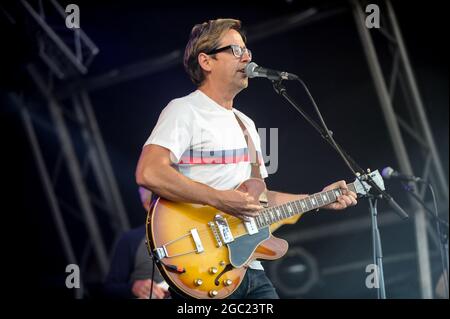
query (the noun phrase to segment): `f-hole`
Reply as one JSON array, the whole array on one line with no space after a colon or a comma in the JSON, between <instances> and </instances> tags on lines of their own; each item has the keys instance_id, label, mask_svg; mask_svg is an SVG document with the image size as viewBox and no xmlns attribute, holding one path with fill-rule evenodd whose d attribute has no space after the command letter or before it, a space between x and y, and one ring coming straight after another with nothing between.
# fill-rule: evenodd
<instances>
[{"instance_id":1,"label":"f-hole","mask_svg":"<svg viewBox=\"0 0 450 319\"><path fill-rule=\"evenodd\" d=\"M219 286L220 282L220 277L225 273L233 269L233 266L231 264L227 264L223 271L220 273L218 275L215 280L215 285L218 286Z\"/></svg>"}]
</instances>

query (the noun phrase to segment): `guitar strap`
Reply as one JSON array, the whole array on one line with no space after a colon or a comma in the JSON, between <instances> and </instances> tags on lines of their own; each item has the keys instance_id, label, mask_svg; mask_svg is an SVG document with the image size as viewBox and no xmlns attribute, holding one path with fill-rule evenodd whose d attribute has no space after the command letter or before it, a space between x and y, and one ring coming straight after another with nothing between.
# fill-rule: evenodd
<instances>
[{"instance_id":1,"label":"guitar strap","mask_svg":"<svg viewBox=\"0 0 450 319\"><path fill-rule=\"evenodd\" d=\"M260 167L261 163L254 143L249 132L243 123L238 116L234 114L243 132L244 136L248 149L250 159L251 171L251 178L257 178L263 180L260 172ZM268 207L267 188L260 195L259 201L263 207Z\"/></svg>"}]
</instances>

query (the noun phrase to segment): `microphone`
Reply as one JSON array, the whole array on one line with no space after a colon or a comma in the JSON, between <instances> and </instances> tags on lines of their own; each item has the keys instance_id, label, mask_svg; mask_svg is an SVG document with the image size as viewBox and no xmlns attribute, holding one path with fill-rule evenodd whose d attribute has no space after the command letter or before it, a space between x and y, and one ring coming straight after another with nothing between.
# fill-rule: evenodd
<instances>
[{"instance_id":1,"label":"microphone","mask_svg":"<svg viewBox=\"0 0 450 319\"><path fill-rule=\"evenodd\" d=\"M388 166L383 169L381 174L384 178L389 179L391 178L398 179L406 181L419 182L423 182L422 178L411 175L409 175L403 174L395 170L391 167Z\"/></svg>"},{"instance_id":2,"label":"microphone","mask_svg":"<svg viewBox=\"0 0 450 319\"><path fill-rule=\"evenodd\" d=\"M245 68L245 71L246 75L250 78L259 77L263 77L273 81L284 80L297 80L298 76L294 74L286 72L278 71L265 68L258 66L256 63L252 62L250 64L249 62Z\"/></svg>"}]
</instances>

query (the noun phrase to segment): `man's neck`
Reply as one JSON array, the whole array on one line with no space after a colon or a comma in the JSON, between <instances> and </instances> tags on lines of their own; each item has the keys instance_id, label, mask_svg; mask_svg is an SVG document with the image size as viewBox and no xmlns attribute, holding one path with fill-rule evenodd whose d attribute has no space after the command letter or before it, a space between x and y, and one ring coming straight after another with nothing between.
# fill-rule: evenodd
<instances>
[{"instance_id":1,"label":"man's neck","mask_svg":"<svg viewBox=\"0 0 450 319\"><path fill-rule=\"evenodd\" d=\"M229 92L229 90L219 88L210 84L206 83L207 84L204 84L198 88L200 90L218 104L226 109L231 110L233 106L233 100L236 94Z\"/></svg>"}]
</instances>

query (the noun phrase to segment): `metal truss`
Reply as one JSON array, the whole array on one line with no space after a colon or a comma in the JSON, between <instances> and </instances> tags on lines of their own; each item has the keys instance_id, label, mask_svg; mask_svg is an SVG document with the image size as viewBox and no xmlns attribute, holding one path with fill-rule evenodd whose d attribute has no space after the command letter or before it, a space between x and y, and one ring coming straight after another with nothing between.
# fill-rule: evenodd
<instances>
[{"instance_id":1,"label":"metal truss","mask_svg":"<svg viewBox=\"0 0 450 319\"><path fill-rule=\"evenodd\" d=\"M420 176L431 181L438 191L439 197L446 208L445 212L448 216L448 183L426 113L424 106L397 19L390 1L385 1L379 5L382 22L380 28L369 29L365 24L366 15L361 2L357 0L351 0L352 8L357 27L382 109L395 152L401 171L407 174ZM427 222L424 209L417 202L410 200L410 211L414 218L421 292L423 298L433 298L430 265L430 257L427 233ZM371 32L380 32L386 41L392 55L392 69L388 80L382 69ZM407 106L411 119L407 120L399 116L394 109L402 103ZM422 159L411 164L411 153L418 147L421 151ZM415 141L415 145L409 146L404 142L407 135ZM425 188L417 189L415 191L424 201ZM424 165L419 169L414 172L413 165L419 163ZM399 83L402 90L403 95L395 94Z\"/></svg>"}]
</instances>

